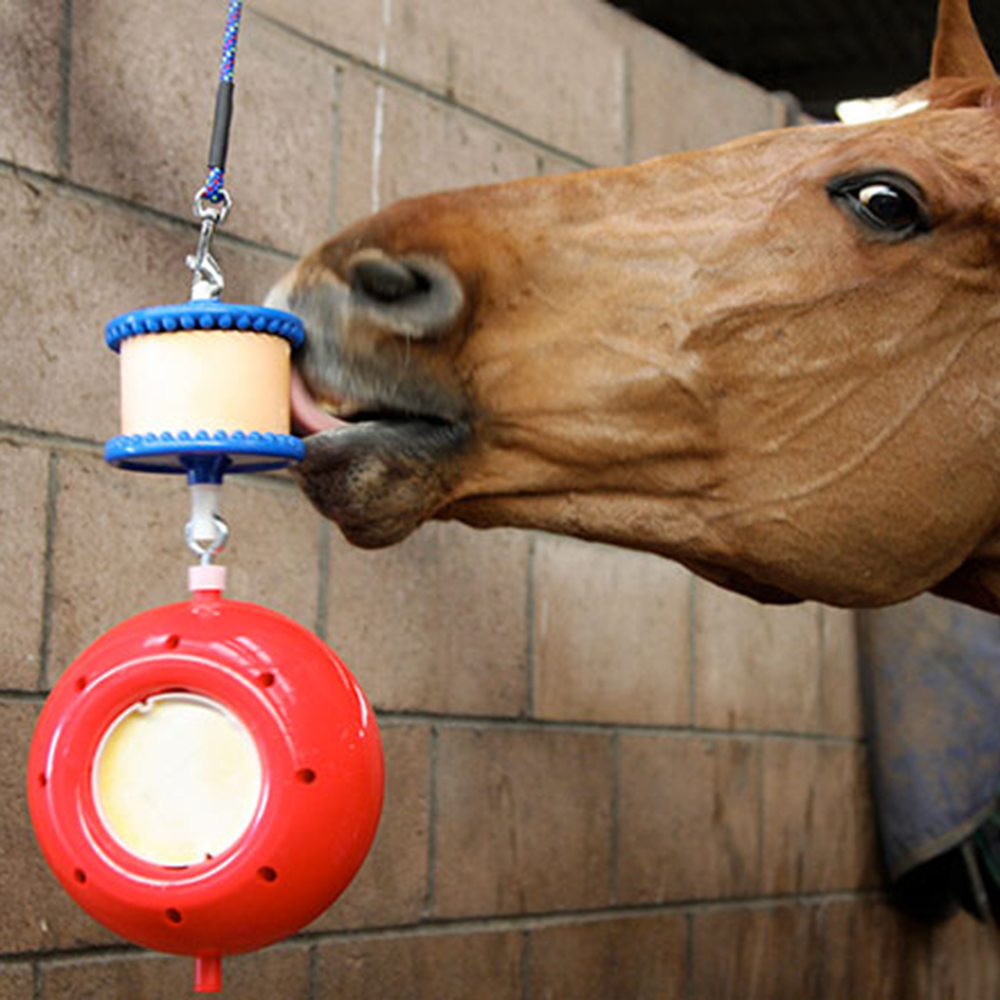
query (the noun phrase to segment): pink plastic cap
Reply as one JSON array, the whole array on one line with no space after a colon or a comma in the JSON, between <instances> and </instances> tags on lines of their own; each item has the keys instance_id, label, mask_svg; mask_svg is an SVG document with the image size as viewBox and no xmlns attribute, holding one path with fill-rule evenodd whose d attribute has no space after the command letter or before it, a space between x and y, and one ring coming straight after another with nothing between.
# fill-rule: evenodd
<instances>
[{"instance_id":1,"label":"pink plastic cap","mask_svg":"<svg viewBox=\"0 0 1000 1000\"><path fill-rule=\"evenodd\" d=\"M199 565L188 568L188 581L189 589L194 592L201 591L224 591L226 583L226 567L215 565Z\"/></svg>"}]
</instances>

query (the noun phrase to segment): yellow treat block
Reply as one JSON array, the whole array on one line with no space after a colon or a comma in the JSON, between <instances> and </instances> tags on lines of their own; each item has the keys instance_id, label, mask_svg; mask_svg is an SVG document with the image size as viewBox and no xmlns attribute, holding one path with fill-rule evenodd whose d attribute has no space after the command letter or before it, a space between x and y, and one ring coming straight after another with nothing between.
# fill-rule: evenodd
<instances>
[{"instance_id":1,"label":"yellow treat block","mask_svg":"<svg viewBox=\"0 0 1000 1000\"><path fill-rule=\"evenodd\" d=\"M258 807L262 788L262 767L256 746L245 726L222 706L202 696L173 693L152 697L128 710L110 727L99 748L93 767L93 796L103 823L119 844L136 857L166 867L181 867L205 861L232 846L249 826Z\"/></svg>"},{"instance_id":2,"label":"yellow treat block","mask_svg":"<svg viewBox=\"0 0 1000 1000\"><path fill-rule=\"evenodd\" d=\"M120 351L122 435L187 431L237 431L288 434L290 427L290 345L280 336L234 331L196 330L129 337L122 342Z\"/></svg>"}]
</instances>

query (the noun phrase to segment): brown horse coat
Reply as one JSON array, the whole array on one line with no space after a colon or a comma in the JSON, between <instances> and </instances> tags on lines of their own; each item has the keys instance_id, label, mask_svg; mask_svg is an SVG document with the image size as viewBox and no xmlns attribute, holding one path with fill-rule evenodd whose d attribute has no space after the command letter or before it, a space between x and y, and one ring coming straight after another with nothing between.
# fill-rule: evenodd
<instances>
[{"instance_id":1,"label":"brown horse coat","mask_svg":"<svg viewBox=\"0 0 1000 1000\"><path fill-rule=\"evenodd\" d=\"M359 545L395 543L429 518L454 518L473 525L538 528L660 553L718 583L765 600L815 599L846 606L890 604L929 589L991 609L1000 609L1000 169L1000 90L964 0L942 0L930 81L905 96L927 104L911 114L867 125L799 128L760 134L703 152L671 156L631 166L475 188L406 201L352 227L306 256L269 300L303 316L309 339L298 359L297 411L311 435L300 480L315 505Z\"/></svg>"}]
</instances>

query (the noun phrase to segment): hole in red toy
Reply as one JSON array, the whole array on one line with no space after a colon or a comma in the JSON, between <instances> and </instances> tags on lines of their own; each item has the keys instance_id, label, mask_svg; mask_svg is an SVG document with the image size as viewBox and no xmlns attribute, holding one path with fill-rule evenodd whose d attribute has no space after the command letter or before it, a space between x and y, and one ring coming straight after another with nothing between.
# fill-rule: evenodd
<instances>
[{"instance_id":1,"label":"hole in red toy","mask_svg":"<svg viewBox=\"0 0 1000 1000\"><path fill-rule=\"evenodd\" d=\"M165 912L165 916L168 921L173 924L180 924L183 919L181 912L175 908L168 908Z\"/></svg>"},{"instance_id":2,"label":"hole in red toy","mask_svg":"<svg viewBox=\"0 0 1000 1000\"><path fill-rule=\"evenodd\" d=\"M74 877L77 882L82 885L86 883L87 879L86 873L81 869L77 868L74 872Z\"/></svg>"},{"instance_id":3,"label":"hole in red toy","mask_svg":"<svg viewBox=\"0 0 1000 1000\"><path fill-rule=\"evenodd\" d=\"M180 637L177 635L169 635L164 641L164 645L169 651L177 648L180 642Z\"/></svg>"},{"instance_id":4,"label":"hole in red toy","mask_svg":"<svg viewBox=\"0 0 1000 1000\"><path fill-rule=\"evenodd\" d=\"M315 771L309 768L302 768L296 772L296 779L303 784L310 784L316 781L316 775Z\"/></svg>"},{"instance_id":5,"label":"hole in red toy","mask_svg":"<svg viewBox=\"0 0 1000 1000\"><path fill-rule=\"evenodd\" d=\"M82 692L87 686L87 678L82 676L77 678L75 682L75 687L78 692Z\"/></svg>"},{"instance_id":6,"label":"hole in red toy","mask_svg":"<svg viewBox=\"0 0 1000 1000\"><path fill-rule=\"evenodd\" d=\"M257 681L258 685L264 688L270 688L275 682L275 675L271 672L264 672L257 677Z\"/></svg>"},{"instance_id":7,"label":"hole in red toy","mask_svg":"<svg viewBox=\"0 0 1000 1000\"><path fill-rule=\"evenodd\" d=\"M259 868L257 873L259 878L266 882L271 883L275 882L278 876L276 870L267 866Z\"/></svg>"},{"instance_id":8,"label":"hole in red toy","mask_svg":"<svg viewBox=\"0 0 1000 1000\"><path fill-rule=\"evenodd\" d=\"M47 776L43 773L38 774L38 782L41 787L46 787L48 783Z\"/></svg>"}]
</instances>

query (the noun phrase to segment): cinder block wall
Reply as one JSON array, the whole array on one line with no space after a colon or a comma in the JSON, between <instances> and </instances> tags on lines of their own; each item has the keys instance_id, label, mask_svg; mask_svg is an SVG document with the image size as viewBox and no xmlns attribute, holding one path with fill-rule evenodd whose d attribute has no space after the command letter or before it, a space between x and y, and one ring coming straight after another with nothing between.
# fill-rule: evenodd
<instances>
[{"instance_id":1,"label":"cinder block wall","mask_svg":"<svg viewBox=\"0 0 1000 1000\"><path fill-rule=\"evenodd\" d=\"M931 932L910 925L884 903L877 866L858 704L852 617L813 606L767 611L716 590L654 558L538 535L434 525L385 553L355 552L313 514L286 479L227 484L232 594L270 604L324 635L352 666L380 712L388 763L388 802L375 853L343 900L295 940L226 964L229 997L359 1000L849 1000L997 996L996 944L965 917ZM137 952L95 925L63 897L32 843L22 788L28 742L44 694L77 652L118 619L183 595L185 492L180 483L113 472L100 462L100 442L116 430L116 367L100 341L104 320L129 308L183 298L195 232L188 209L203 169L224 3L182 0L159 4L111 0L0 0L0 963L0 1000L185 997L190 987L190 963ZM784 104L592 0L255 0L245 17L229 182L238 204L219 244L233 299L257 300L299 254L334 229L396 198L431 189L639 159L784 124Z\"/></svg>"}]
</instances>

